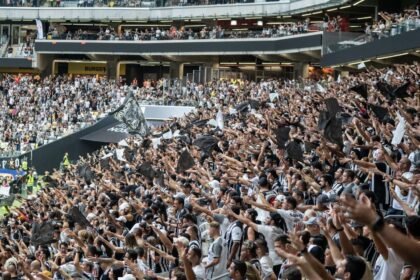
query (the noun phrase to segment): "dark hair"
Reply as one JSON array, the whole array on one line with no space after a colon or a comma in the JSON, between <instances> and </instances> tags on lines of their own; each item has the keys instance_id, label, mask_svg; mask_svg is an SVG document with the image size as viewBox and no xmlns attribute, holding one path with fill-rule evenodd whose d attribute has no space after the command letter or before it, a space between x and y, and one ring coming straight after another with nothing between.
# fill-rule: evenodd
<instances>
[{"instance_id":1,"label":"dark hair","mask_svg":"<svg viewBox=\"0 0 420 280\"><path fill-rule=\"evenodd\" d=\"M192 188L191 184L187 182L188 183L186 183L181 187L186 188L192 189Z\"/></svg>"},{"instance_id":2,"label":"dark hair","mask_svg":"<svg viewBox=\"0 0 420 280\"><path fill-rule=\"evenodd\" d=\"M202 252L200 248L196 247L192 247L188 250L191 250L200 260L202 256Z\"/></svg>"},{"instance_id":3,"label":"dark hair","mask_svg":"<svg viewBox=\"0 0 420 280\"><path fill-rule=\"evenodd\" d=\"M130 249L128 250L127 250L126 254L128 254L128 258L131 260L133 260L133 261L137 259L138 255L136 251L137 250Z\"/></svg>"},{"instance_id":4,"label":"dark hair","mask_svg":"<svg viewBox=\"0 0 420 280\"><path fill-rule=\"evenodd\" d=\"M193 232L195 233L198 238L199 238L199 231L197 226L196 225L192 225L189 227L191 227Z\"/></svg>"},{"instance_id":5,"label":"dark hair","mask_svg":"<svg viewBox=\"0 0 420 280\"><path fill-rule=\"evenodd\" d=\"M186 220L191 222L195 224L197 223L196 217L190 213L188 213L184 215L183 218L183 219L187 219Z\"/></svg>"},{"instance_id":6,"label":"dark hair","mask_svg":"<svg viewBox=\"0 0 420 280\"><path fill-rule=\"evenodd\" d=\"M406 217L405 222L406 228L408 233L414 237L416 239L420 239L420 216L416 216L418 215L414 216L410 216Z\"/></svg>"},{"instance_id":7,"label":"dark hair","mask_svg":"<svg viewBox=\"0 0 420 280\"><path fill-rule=\"evenodd\" d=\"M120 267L116 265L112 265L111 267L113 274L116 279L118 279L118 277L122 277L124 274L124 267Z\"/></svg>"},{"instance_id":8,"label":"dark hair","mask_svg":"<svg viewBox=\"0 0 420 280\"><path fill-rule=\"evenodd\" d=\"M258 217L258 212L253 208L249 208L245 210L247 211L246 212L251 216L251 222L252 220L255 224L256 220L257 215Z\"/></svg>"},{"instance_id":9,"label":"dark hair","mask_svg":"<svg viewBox=\"0 0 420 280\"><path fill-rule=\"evenodd\" d=\"M274 241L275 242L279 242L285 245L285 244L289 244L291 243L288 236L284 234L277 236Z\"/></svg>"},{"instance_id":10,"label":"dark hair","mask_svg":"<svg viewBox=\"0 0 420 280\"><path fill-rule=\"evenodd\" d=\"M303 231L301 232L301 236L302 242L305 244L303 245L307 245L309 243L311 236L309 232L307 231Z\"/></svg>"},{"instance_id":11,"label":"dark hair","mask_svg":"<svg viewBox=\"0 0 420 280\"><path fill-rule=\"evenodd\" d=\"M257 246L258 247L259 247L265 251L266 252L270 251L269 250L267 243L265 240L259 238L254 241Z\"/></svg>"},{"instance_id":12,"label":"dark hair","mask_svg":"<svg viewBox=\"0 0 420 280\"><path fill-rule=\"evenodd\" d=\"M138 247L136 250L139 258L140 258L144 257L145 253L145 251L143 247Z\"/></svg>"},{"instance_id":13,"label":"dark hair","mask_svg":"<svg viewBox=\"0 0 420 280\"><path fill-rule=\"evenodd\" d=\"M279 177L275 169L270 169L268 172L270 175L277 179Z\"/></svg>"},{"instance_id":14,"label":"dark hair","mask_svg":"<svg viewBox=\"0 0 420 280\"><path fill-rule=\"evenodd\" d=\"M174 198L174 200L179 202L180 204L185 205L184 200L184 198L178 196Z\"/></svg>"},{"instance_id":15,"label":"dark hair","mask_svg":"<svg viewBox=\"0 0 420 280\"><path fill-rule=\"evenodd\" d=\"M357 256L350 255L346 255L346 259L345 272L349 272L350 274L350 280L358 280L362 279L366 269L366 264L362 258Z\"/></svg>"},{"instance_id":16,"label":"dark hair","mask_svg":"<svg viewBox=\"0 0 420 280\"><path fill-rule=\"evenodd\" d=\"M242 198L238 195L234 195L236 196L231 196L231 199L235 201L236 204L241 204L242 202Z\"/></svg>"},{"instance_id":17,"label":"dark hair","mask_svg":"<svg viewBox=\"0 0 420 280\"><path fill-rule=\"evenodd\" d=\"M376 196L374 192L369 190L362 190L361 189L360 194L364 193L369 200L374 204L376 205L377 200Z\"/></svg>"},{"instance_id":18,"label":"dark hair","mask_svg":"<svg viewBox=\"0 0 420 280\"><path fill-rule=\"evenodd\" d=\"M95 246L91 245L89 245L88 248L88 252L92 253L90 254L96 257L99 257L101 255L101 251L100 253L99 251Z\"/></svg>"},{"instance_id":19,"label":"dark hair","mask_svg":"<svg viewBox=\"0 0 420 280\"><path fill-rule=\"evenodd\" d=\"M326 175L322 175L322 179L323 178L325 182L327 182L329 186L332 186L333 184L333 177L329 174L324 174Z\"/></svg>"},{"instance_id":20,"label":"dark hair","mask_svg":"<svg viewBox=\"0 0 420 280\"><path fill-rule=\"evenodd\" d=\"M356 238L351 240L352 245L355 246L359 246L363 248L363 250L366 250L370 244L370 239L364 236L359 236Z\"/></svg>"},{"instance_id":21,"label":"dark hair","mask_svg":"<svg viewBox=\"0 0 420 280\"><path fill-rule=\"evenodd\" d=\"M282 275L282 279L289 280L300 280L302 279L302 275L299 269L295 267L290 267L286 269L285 269Z\"/></svg>"},{"instance_id":22,"label":"dark hair","mask_svg":"<svg viewBox=\"0 0 420 280\"><path fill-rule=\"evenodd\" d=\"M302 199L304 199L304 193L301 191L296 189L292 191L294 192L292 193L294 193L299 197Z\"/></svg>"},{"instance_id":23,"label":"dark hair","mask_svg":"<svg viewBox=\"0 0 420 280\"><path fill-rule=\"evenodd\" d=\"M291 204L291 205L293 209L294 210L297 206L297 201L294 197L290 196L287 196L286 198L286 202L290 204Z\"/></svg>"},{"instance_id":24,"label":"dark hair","mask_svg":"<svg viewBox=\"0 0 420 280\"><path fill-rule=\"evenodd\" d=\"M153 217L155 216L151 213L148 213L144 215L144 220L147 220L155 218Z\"/></svg>"},{"instance_id":25,"label":"dark hair","mask_svg":"<svg viewBox=\"0 0 420 280\"><path fill-rule=\"evenodd\" d=\"M283 231L287 231L287 227L284 219L279 213L275 212L270 212L270 217L274 222L274 226L283 230Z\"/></svg>"},{"instance_id":26,"label":"dark hair","mask_svg":"<svg viewBox=\"0 0 420 280\"><path fill-rule=\"evenodd\" d=\"M350 176L351 180L354 180L355 176L355 172L353 170L349 169L345 169L343 173L346 173L349 178Z\"/></svg>"},{"instance_id":27,"label":"dark hair","mask_svg":"<svg viewBox=\"0 0 420 280\"><path fill-rule=\"evenodd\" d=\"M231 209L233 212L234 213L237 215L241 214L240 213L241 208L239 206L235 205L231 207Z\"/></svg>"},{"instance_id":28,"label":"dark hair","mask_svg":"<svg viewBox=\"0 0 420 280\"><path fill-rule=\"evenodd\" d=\"M240 274L242 279L246 277L247 267L245 262L238 260L233 260L234 268L235 266L234 271L238 271Z\"/></svg>"}]
</instances>

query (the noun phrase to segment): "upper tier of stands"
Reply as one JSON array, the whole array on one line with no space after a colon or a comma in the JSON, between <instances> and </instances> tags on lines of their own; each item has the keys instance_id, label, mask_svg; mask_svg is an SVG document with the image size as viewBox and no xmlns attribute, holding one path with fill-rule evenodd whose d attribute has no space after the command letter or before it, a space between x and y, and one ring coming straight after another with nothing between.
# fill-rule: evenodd
<instances>
[{"instance_id":1,"label":"upper tier of stands","mask_svg":"<svg viewBox=\"0 0 420 280\"><path fill-rule=\"evenodd\" d=\"M179 5L159 7L150 6L144 7L126 7L128 6L108 8L108 6L66 7L61 8L44 6L40 7L5 7L0 10L0 19L19 20L32 20L36 18L43 20L100 20L119 20L132 21L147 20L151 19L156 20L160 20L218 18L241 17L248 16L289 16L293 14L300 13L317 9L327 9L334 6L338 6L348 2L348 0L314 0L310 1L300 0L281 0L276 2L258 1L250 3L239 3L231 2L224 4L218 3L204 6L198 5L191 5L185 6Z\"/></svg>"}]
</instances>

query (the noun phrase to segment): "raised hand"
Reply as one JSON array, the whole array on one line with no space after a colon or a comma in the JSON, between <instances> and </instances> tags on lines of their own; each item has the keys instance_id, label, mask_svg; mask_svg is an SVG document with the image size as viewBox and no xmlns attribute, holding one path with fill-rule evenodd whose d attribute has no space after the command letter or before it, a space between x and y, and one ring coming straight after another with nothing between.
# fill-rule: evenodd
<instances>
[{"instance_id":1,"label":"raised hand","mask_svg":"<svg viewBox=\"0 0 420 280\"><path fill-rule=\"evenodd\" d=\"M367 225L371 225L376 221L377 215L373 204L365 194L361 194L358 202L353 198L349 196L345 196L345 197L341 199L344 205L345 217L353 219L363 224Z\"/></svg>"}]
</instances>

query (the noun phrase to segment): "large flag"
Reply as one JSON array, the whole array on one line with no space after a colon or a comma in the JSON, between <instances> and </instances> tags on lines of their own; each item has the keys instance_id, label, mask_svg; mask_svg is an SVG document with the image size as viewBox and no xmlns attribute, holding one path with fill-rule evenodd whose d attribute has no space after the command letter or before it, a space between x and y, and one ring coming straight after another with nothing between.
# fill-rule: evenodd
<instances>
[{"instance_id":1,"label":"large flag","mask_svg":"<svg viewBox=\"0 0 420 280\"><path fill-rule=\"evenodd\" d=\"M220 110L219 110L216 116L217 127L221 130L225 129L224 128L224 121L223 112Z\"/></svg>"},{"instance_id":2,"label":"large flag","mask_svg":"<svg viewBox=\"0 0 420 280\"><path fill-rule=\"evenodd\" d=\"M392 144L395 145L399 145L401 142L404 136L407 122L406 121L399 113L400 112L397 112L397 116L399 120L399 122L396 128L393 132Z\"/></svg>"},{"instance_id":3,"label":"large flag","mask_svg":"<svg viewBox=\"0 0 420 280\"><path fill-rule=\"evenodd\" d=\"M89 222L86 218L81 212L77 206L73 206L70 210L69 215L71 218L73 222L78 223L81 227L85 228L87 227L91 227L90 223Z\"/></svg>"},{"instance_id":4,"label":"large flag","mask_svg":"<svg viewBox=\"0 0 420 280\"><path fill-rule=\"evenodd\" d=\"M126 97L124 104L117 109L111 113L115 118L125 124L130 134L138 134L143 137L149 134L149 127L148 127L141 108L134 96L132 92Z\"/></svg>"},{"instance_id":5,"label":"large flag","mask_svg":"<svg viewBox=\"0 0 420 280\"><path fill-rule=\"evenodd\" d=\"M47 245L51 243L53 243L57 241L54 237L54 225L49 221L41 223L34 223L32 227L31 242L32 244L36 246L41 245Z\"/></svg>"},{"instance_id":6,"label":"large flag","mask_svg":"<svg viewBox=\"0 0 420 280\"><path fill-rule=\"evenodd\" d=\"M366 84L360 84L355 86L354 86L349 89L351 91L353 91L359 94L364 98L367 99L368 95L368 89Z\"/></svg>"},{"instance_id":7,"label":"large flag","mask_svg":"<svg viewBox=\"0 0 420 280\"><path fill-rule=\"evenodd\" d=\"M289 139L290 127L286 126L282 127L280 127L275 130L274 131L276 137L277 145L280 149L281 149L285 148L286 144Z\"/></svg>"},{"instance_id":8,"label":"large flag","mask_svg":"<svg viewBox=\"0 0 420 280\"><path fill-rule=\"evenodd\" d=\"M44 39L43 27L42 23L40 19L35 19L36 23L37 31L37 39Z\"/></svg>"},{"instance_id":9,"label":"large flag","mask_svg":"<svg viewBox=\"0 0 420 280\"><path fill-rule=\"evenodd\" d=\"M179 173L181 173L189 169L194 166L194 159L188 150L184 149L186 150L183 150L179 157L177 166L176 171Z\"/></svg>"}]
</instances>

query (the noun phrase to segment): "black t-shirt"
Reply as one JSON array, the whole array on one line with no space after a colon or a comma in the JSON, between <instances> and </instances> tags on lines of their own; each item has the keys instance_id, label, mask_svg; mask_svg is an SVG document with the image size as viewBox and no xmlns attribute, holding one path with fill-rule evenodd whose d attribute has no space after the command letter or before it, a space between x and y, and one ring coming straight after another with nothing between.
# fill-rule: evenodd
<instances>
[{"instance_id":1,"label":"black t-shirt","mask_svg":"<svg viewBox=\"0 0 420 280\"><path fill-rule=\"evenodd\" d=\"M325 255L324 251L320 246L316 245L313 246L313 247L309 249L309 253L317 259L320 263L324 263L325 259Z\"/></svg>"},{"instance_id":2,"label":"black t-shirt","mask_svg":"<svg viewBox=\"0 0 420 280\"><path fill-rule=\"evenodd\" d=\"M311 238L315 240L314 241L313 243L321 247L323 251L325 251L327 247L328 242L325 236L321 234L316 234L318 235L312 235Z\"/></svg>"},{"instance_id":3,"label":"black t-shirt","mask_svg":"<svg viewBox=\"0 0 420 280\"><path fill-rule=\"evenodd\" d=\"M373 176L372 185L372 190L375 194L378 203L381 204L386 207L389 206L390 202L390 197L389 184L383 181L384 179L382 175L376 174ZM383 162L376 162L375 164L378 169L379 170L387 174L390 174L390 170L387 164Z\"/></svg>"}]
</instances>

